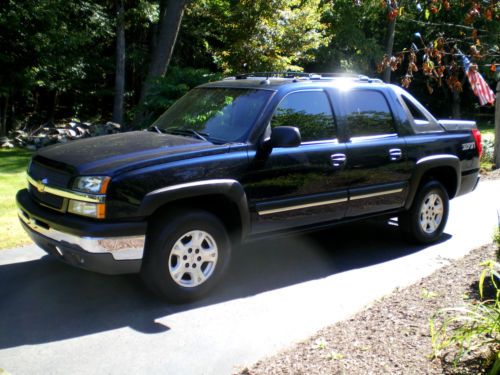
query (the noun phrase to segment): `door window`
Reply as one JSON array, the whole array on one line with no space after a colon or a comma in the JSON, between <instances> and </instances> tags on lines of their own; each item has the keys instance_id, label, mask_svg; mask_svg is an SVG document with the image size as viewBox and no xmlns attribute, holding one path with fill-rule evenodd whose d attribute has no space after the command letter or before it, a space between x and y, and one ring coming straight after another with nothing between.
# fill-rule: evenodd
<instances>
[{"instance_id":1,"label":"door window","mask_svg":"<svg viewBox=\"0 0 500 375\"><path fill-rule=\"evenodd\" d=\"M387 135L396 133L393 118L387 102L382 93L375 91L354 90L346 93L344 98L345 118L346 124L351 138L356 137L361 137Z\"/></svg>"},{"instance_id":2,"label":"door window","mask_svg":"<svg viewBox=\"0 0 500 375\"><path fill-rule=\"evenodd\" d=\"M271 127L284 126L292 126L297 127L300 131L303 142L318 141L336 138L336 131L331 108L328 99L323 91L305 91L292 93L286 96L280 103L276 109L271 122Z\"/></svg>"}]
</instances>

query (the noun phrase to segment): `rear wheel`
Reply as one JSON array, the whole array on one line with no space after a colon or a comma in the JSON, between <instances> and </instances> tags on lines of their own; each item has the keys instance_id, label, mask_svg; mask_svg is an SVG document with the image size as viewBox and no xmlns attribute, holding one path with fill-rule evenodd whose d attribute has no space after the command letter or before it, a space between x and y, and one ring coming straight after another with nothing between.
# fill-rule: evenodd
<instances>
[{"instance_id":1,"label":"rear wheel","mask_svg":"<svg viewBox=\"0 0 500 375\"><path fill-rule=\"evenodd\" d=\"M428 181L419 190L409 211L404 213L399 216L399 225L411 239L419 243L431 243L439 239L443 231L447 221L449 209L449 198L447 192L440 182L434 181Z\"/></svg>"},{"instance_id":2,"label":"rear wheel","mask_svg":"<svg viewBox=\"0 0 500 375\"><path fill-rule=\"evenodd\" d=\"M185 212L179 215L164 215L155 218L148 233L148 237L141 275L146 285L155 292L165 299L172 302L186 302L200 298L208 293L216 284L226 269L229 262L231 249L229 240L224 226L217 217L205 211L195 210Z\"/></svg>"}]
</instances>

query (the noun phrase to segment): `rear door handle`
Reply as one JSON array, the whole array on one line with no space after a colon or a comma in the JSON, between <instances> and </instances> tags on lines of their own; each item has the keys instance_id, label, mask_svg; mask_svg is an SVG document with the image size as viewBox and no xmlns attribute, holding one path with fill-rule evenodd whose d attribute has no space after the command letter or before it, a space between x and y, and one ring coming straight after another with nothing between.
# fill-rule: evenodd
<instances>
[{"instance_id":1,"label":"rear door handle","mask_svg":"<svg viewBox=\"0 0 500 375\"><path fill-rule=\"evenodd\" d=\"M391 161L397 161L402 159L402 150L397 148L395 148L389 150L389 156Z\"/></svg>"},{"instance_id":2,"label":"rear door handle","mask_svg":"<svg viewBox=\"0 0 500 375\"><path fill-rule=\"evenodd\" d=\"M341 167L345 164L346 160L346 155L341 153L337 154L335 154L331 155L331 162L333 167L335 168L339 168Z\"/></svg>"}]
</instances>

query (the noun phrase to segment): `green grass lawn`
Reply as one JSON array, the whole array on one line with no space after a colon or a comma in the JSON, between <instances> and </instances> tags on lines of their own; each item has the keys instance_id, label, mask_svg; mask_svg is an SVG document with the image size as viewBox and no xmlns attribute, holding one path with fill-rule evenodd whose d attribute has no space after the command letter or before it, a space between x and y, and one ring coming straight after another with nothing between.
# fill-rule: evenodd
<instances>
[{"instance_id":1,"label":"green grass lawn","mask_svg":"<svg viewBox=\"0 0 500 375\"><path fill-rule=\"evenodd\" d=\"M26 187L26 169L31 156L31 152L21 149L16 149L8 150L0 149L0 249L15 247L30 243L30 239L26 234L18 221L15 200L16 192L20 189Z\"/></svg>"}]
</instances>

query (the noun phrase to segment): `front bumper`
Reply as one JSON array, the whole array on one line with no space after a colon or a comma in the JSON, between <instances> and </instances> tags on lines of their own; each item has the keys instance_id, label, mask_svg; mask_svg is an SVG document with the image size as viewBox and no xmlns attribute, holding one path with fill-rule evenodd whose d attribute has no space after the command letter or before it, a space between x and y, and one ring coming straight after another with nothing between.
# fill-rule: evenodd
<instances>
[{"instance_id":1,"label":"front bumper","mask_svg":"<svg viewBox=\"0 0 500 375\"><path fill-rule=\"evenodd\" d=\"M71 265L100 273L109 274L135 273L140 271L144 249L146 226L145 221L133 222L99 222L62 213L40 206L32 200L27 190L21 190L16 197L19 213L19 218L24 228L33 241L46 252Z\"/></svg>"}]
</instances>

